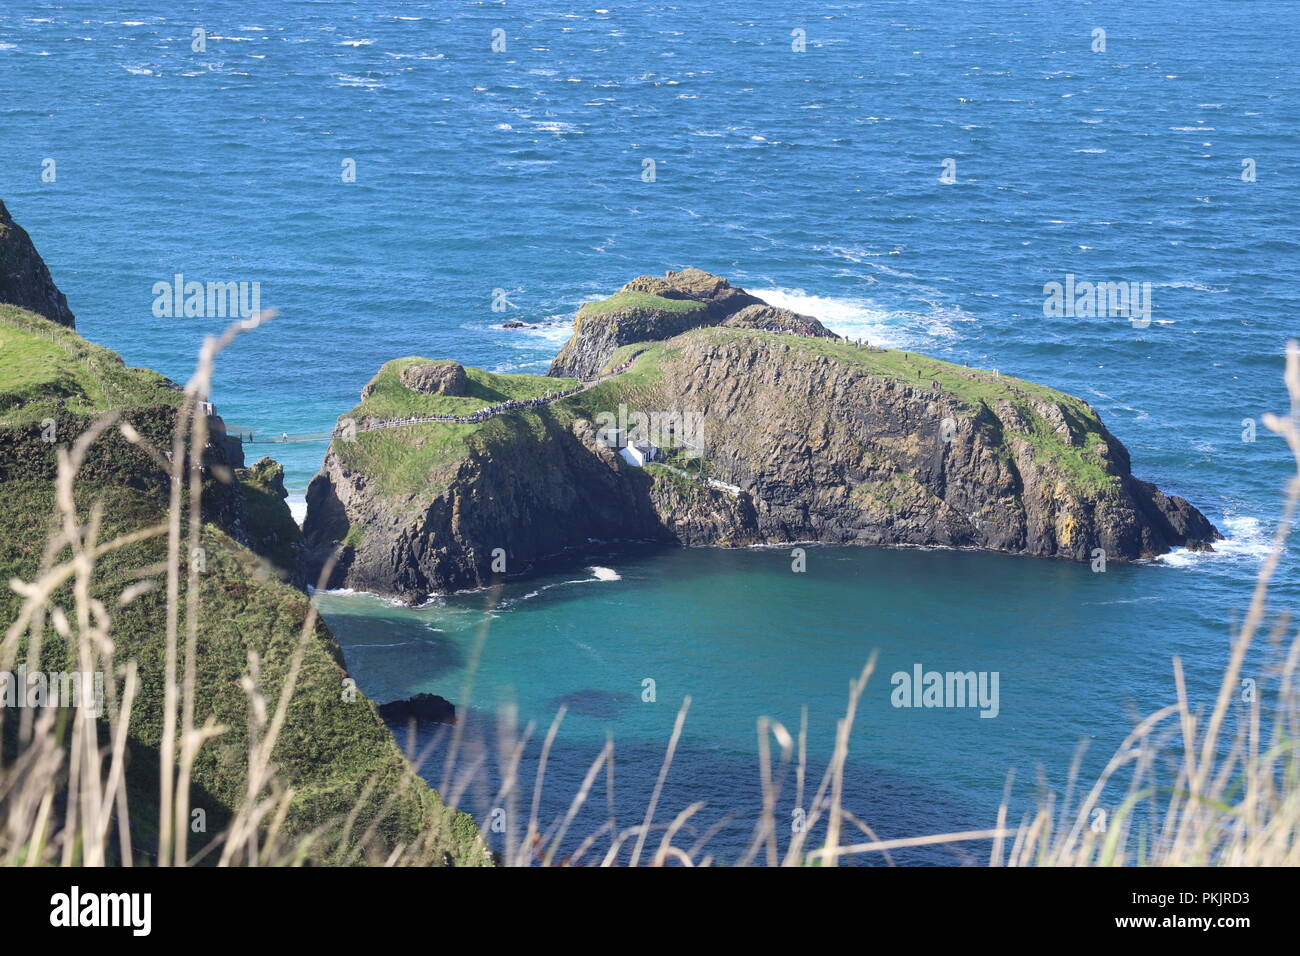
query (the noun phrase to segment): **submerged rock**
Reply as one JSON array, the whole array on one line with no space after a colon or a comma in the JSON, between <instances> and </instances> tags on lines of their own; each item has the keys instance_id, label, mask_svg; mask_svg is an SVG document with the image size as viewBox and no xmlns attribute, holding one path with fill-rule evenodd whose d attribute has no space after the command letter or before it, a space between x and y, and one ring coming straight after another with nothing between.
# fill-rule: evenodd
<instances>
[{"instance_id":1,"label":"submerged rock","mask_svg":"<svg viewBox=\"0 0 1300 956\"><path fill-rule=\"evenodd\" d=\"M550 707L557 709L563 707L569 712L579 716L605 720L614 720L619 718L636 699L633 695L626 693L619 693L598 689L584 689L559 696L550 701Z\"/></svg>"},{"instance_id":2,"label":"submerged rock","mask_svg":"<svg viewBox=\"0 0 1300 956\"><path fill-rule=\"evenodd\" d=\"M412 720L451 724L456 722L455 708L453 704L441 696L425 693L418 693L409 699L390 702L379 705L378 710L383 719L394 721L403 721Z\"/></svg>"}]
</instances>

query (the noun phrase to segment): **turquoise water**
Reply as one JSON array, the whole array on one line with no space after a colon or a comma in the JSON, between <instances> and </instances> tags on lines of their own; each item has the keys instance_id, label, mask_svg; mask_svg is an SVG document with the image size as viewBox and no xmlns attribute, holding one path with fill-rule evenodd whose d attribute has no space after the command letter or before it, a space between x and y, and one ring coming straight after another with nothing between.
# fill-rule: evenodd
<instances>
[{"instance_id":1,"label":"turquoise water","mask_svg":"<svg viewBox=\"0 0 1300 956\"><path fill-rule=\"evenodd\" d=\"M497 369L541 371L567 335L575 307L638 274L695 264L822 320L834 330L1039 380L1085 397L1132 452L1135 473L1201 506L1229 537L1219 552L1106 571L975 553L810 549L807 573L793 574L786 551L610 553L507 587L490 613L487 594L456 596L412 612L363 596L329 595L325 607L362 687L380 699L428 689L460 703L483 621L491 623L469 699L473 726L487 731L504 699L541 724L570 704L551 774L561 794L612 731L628 803L650 787L680 699L694 700L664 806L674 812L697 798L745 814L756 803L755 717L766 713L794 729L808 706L811 752L823 756L850 679L874 648L882 657L854 739L851 805L885 836L990 823L1009 768L1029 800L1037 767L1058 787L1080 738L1100 757L1141 713L1172 699L1171 655L1183 656L1194 700L1206 701L1275 517L1289 457L1276 437L1242 442L1242 421L1283 407L1281 346L1297 329L1297 32L1292 5L1136 2L966 4L942 14L916 0L797 9L767 1L576 10L548 4L196 2L183 16L128 9L113 17L87 2L9 3L0 14L0 195L33 235L89 338L179 379L218 320L154 318L152 285L178 273L200 280L256 282L278 318L224 356L213 396L228 422L270 433L325 430L385 359L412 353ZM888 675L914 665L1000 672L1001 713L891 708ZM1043 285L1067 276L1152 283L1153 324L1139 330L1123 319L1043 317ZM321 445L276 448L298 500L320 462ZM1286 557L1273 609L1298 608L1294 557ZM510 311L490 311L496 288L509 290ZM1090 52L1094 27L1107 30L1107 52ZM657 703L640 701L645 677L656 680ZM956 160L956 183L939 182L945 158ZM341 182L343 160L356 160L357 182ZM1242 159L1254 159L1258 181L1242 182ZM495 28L506 30L507 51L489 50ZM791 51L793 29L806 30L807 51ZM656 160L656 182L640 180L645 158ZM208 30L206 51L190 49L197 27ZM56 160L57 181L41 181L45 159ZM718 846L735 850L739 837L724 827Z\"/></svg>"},{"instance_id":2,"label":"turquoise water","mask_svg":"<svg viewBox=\"0 0 1300 956\"><path fill-rule=\"evenodd\" d=\"M359 685L383 700L426 691L469 703L468 736L493 740L497 713L511 705L542 734L562 703L567 710L547 777L548 810L562 813L608 732L615 736L621 814L642 813L681 702L692 699L665 806L673 813L702 798L712 808L696 818L703 830L731 810L744 821L724 828L710 845L735 851L759 811L756 716L777 719L797 738L806 706L810 778L819 783L846 701L849 684L874 650L880 654L851 738L850 792L853 809L885 837L990 826L1009 771L1015 770L1023 809L1040 770L1052 786L1063 787L1076 744L1087 743L1085 768L1096 770L1137 718L1170 702L1173 655L1186 663L1188 684L1208 701L1226 648L1224 624L1239 608L1208 562L1184 567L1111 565L1104 575L1079 565L971 552L810 548L805 572L795 573L786 549L613 551L495 591L454 595L413 611L364 595L333 593L321 599ZM998 715L982 719L978 709L914 709L893 707L891 675L922 668L999 673ZM440 781L445 768L434 756L428 776ZM604 803L598 800L590 828L604 822ZM785 814L798 804L789 778ZM645 679L654 680L654 701L643 695ZM944 850L937 861L966 860ZM1203 595L1186 607L1189 591Z\"/></svg>"}]
</instances>

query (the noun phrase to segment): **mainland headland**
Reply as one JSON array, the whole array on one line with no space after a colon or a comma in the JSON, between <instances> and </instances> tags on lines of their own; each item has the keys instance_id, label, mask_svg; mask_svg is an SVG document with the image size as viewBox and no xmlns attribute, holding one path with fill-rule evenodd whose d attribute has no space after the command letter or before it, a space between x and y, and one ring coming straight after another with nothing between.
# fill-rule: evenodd
<instances>
[{"instance_id":1,"label":"mainland headland","mask_svg":"<svg viewBox=\"0 0 1300 956\"><path fill-rule=\"evenodd\" d=\"M149 369L127 367L117 354L88 342L75 331L73 314L33 244L0 202L0 567L5 581L36 581L68 547L51 548L59 456L99 421L116 418L87 448L75 487L76 505L104 543L120 535L139 535L133 544L98 556L90 593L111 641L114 669L135 661L140 679L124 744L132 855L135 863L155 865L159 823L159 752L164 726L167 539L148 530L167 523L170 479L166 460L184 397L180 385ZM247 771L253 722L242 678L257 659L260 690L274 703L292 666L310 604L301 579L302 537L286 506L282 467L266 458L246 468L239 443L225 438L215 417L198 473L203 495L197 548L191 556L200 617L193 663L179 650L178 673L192 663L195 722L224 728L195 754L186 806L202 814L207 834L219 834L248 798ZM291 702L272 756L279 782L290 789L277 825L289 837L311 842L314 861L384 861L399 847L418 863L474 865L490 862L471 817L447 807L408 763L374 705L350 680L340 647L326 625L318 621L305 644ZM47 612L31 632L20 628L4 640L3 671L37 653L41 671L76 672L78 650L66 627L50 626ZM22 722L16 715L0 726L0 764L26 771ZM0 592L0 619L6 632L19 620L27 592L7 585ZM76 606L72 581L64 581L48 597L59 616ZM183 608L190 598L191 579L182 573L177 600ZM136 440L131 442L117 426L124 423ZM127 862L120 841L115 862Z\"/></svg>"},{"instance_id":2,"label":"mainland headland","mask_svg":"<svg viewBox=\"0 0 1300 956\"><path fill-rule=\"evenodd\" d=\"M970 548L1080 561L1128 561L1160 555L1176 547L1208 550L1221 536L1200 510L1132 475L1129 454L1085 401L1041 384L839 337L815 318L775 307L713 274L689 269L633 279L607 299L582 305L570 337L545 375L496 374L440 358L399 357L382 366L344 417L308 494L304 536L309 576L334 552L342 553L329 584L419 601L433 593L482 587L598 541L737 547L793 543Z\"/></svg>"}]
</instances>

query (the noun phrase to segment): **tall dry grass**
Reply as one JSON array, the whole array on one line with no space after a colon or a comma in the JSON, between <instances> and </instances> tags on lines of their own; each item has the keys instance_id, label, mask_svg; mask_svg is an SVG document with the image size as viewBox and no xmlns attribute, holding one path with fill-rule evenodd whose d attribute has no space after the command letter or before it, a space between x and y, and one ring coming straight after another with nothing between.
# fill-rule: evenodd
<instances>
[{"instance_id":1,"label":"tall dry grass","mask_svg":"<svg viewBox=\"0 0 1300 956\"><path fill-rule=\"evenodd\" d=\"M191 777L197 754L226 728L198 718L194 665L200 622L198 571L184 556L199 546L207 421L196 405L208 396L216 356L236 338L270 318L269 314L240 322L203 344L168 455L151 446L124 420L109 413L58 454L54 522L41 567L32 581L12 580L22 604L0 644L0 671L12 672L22 647L28 671L38 671L47 627L71 644L82 673L105 673L106 714L91 720L84 700L72 709L0 710L0 730L13 719L17 748L0 767L0 852L6 865L192 864L269 865L360 860L358 845L375 832L377 820L355 835L356 812L328 822L307 838L287 838L283 826L295 790L277 776L275 749L318 614L313 600L276 701L263 700L254 657L241 684L248 698L250 728L244 797L226 828L201 849L188 845ZM1295 865L1300 862L1300 765L1295 673L1300 657L1300 635L1293 639L1277 667L1272 726L1264 730L1259 694L1243 707L1239 693L1243 664L1265 624L1267 592L1282 558L1300 494L1300 347L1289 343L1285 379L1291 400L1288 415L1264 417L1265 425L1288 441L1298 470L1287 485L1283 512L1228 659L1212 711L1198 714L1189 703L1180 661L1173 660L1174 702L1138 722L1097 778L1081 788L1076 759L1064 797L1049 796L1013 825L1005 798L990 829L883 840L852 812L843 781L855 715L874 668L874 657L850 683L846 711L838 723L831 758L811 788L806 713L796 736L775 720L760 719L757 727L762 806L740 864L833 866L866 858L891 863L896 850L956 843L987 845L989 865ZM687 717L689 698L678 714L645 815L630 826L618 826L611 808L604 824L577 841L570 829L602 777L612 793L616 749L610 740L595 758L562 816L543 820L541 806L547 763L565 714L558 713L541 743L538 769L529 794L519 768L535 728L519 729L508 710L498 740L498 782L487 794L486 806L504 808L508 825L494 850L501 865L709 865L708 831L689 846L679 845L701 803L664 816L659 803ZM128 728L141 683L137 662L118 660L112 641L113 606L94 598L97 564L108 553L160 535L167 539L163 744L159 749L158 846L133 847L126 765ZM167 522L101 541L102 503L78 510L74 490L88 449L112 427L145 451L171 476ZM483 782L484 754L462 760L462 723L437 744L444 750L443 799L455 807ZM799 828L777 817L787 786L804 814ZM413 848L396 846L383 861L390 866L424 861ZM118 604L128 602L153 583L140 580L121 589ZM1164 783L1159 774L1172 756L1179 769ZM71 583L71 607L63 607L54 596ZM471 659L477 661L487 637L486 623ZM1238 730L1226 740L1224 727L1235 714ZM1285 620L1270 635L1281 643Z\"/></svg>"}]
</instances>

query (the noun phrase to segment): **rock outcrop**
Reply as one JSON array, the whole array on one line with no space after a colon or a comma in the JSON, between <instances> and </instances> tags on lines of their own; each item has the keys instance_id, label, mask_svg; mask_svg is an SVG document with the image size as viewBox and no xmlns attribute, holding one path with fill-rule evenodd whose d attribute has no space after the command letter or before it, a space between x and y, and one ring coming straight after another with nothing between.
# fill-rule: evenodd
<instances>
[{"instance_id":1,"label":"rock outcrop","mask_svg":"<svg viewBox=\"0 0 1300 956\"><path fill-rule=\"evenodd\" d=\"M397 482L382 467L386 454L363 455L336 442L308 493L307 544L317 563L338 543L345 551L333 584L418 599L431 592L482 586L564 551L581 551L592 540L665 540L689 546L738 546L813 541L831 544L947 546L1089 561L1100 552L1116 562L1154 556L1176 547L1209 548L1220 535L1199 510L1132 476L1128 453L1084 401L1049 388L912 354L866 347L824 336L728 327L724 324L637 345L631 370L553 404L497 416L458 435L454 450L438 425L414 426L407 435L358 436L357 443L402 441L410 455L431 442L427 467L402 466L420 481ZM665 417L703 422L703 454L638 469L599 438L612 419L641 411L651 423ZM674 443L661 432L651 437L662 448ZM750 311L751 322L771 315Z\"/></svg>"},{"instance_id":2,"label":"rock outcrop","mask_svg":"<svg viewBox=\"0 0 1300 956\"><path fill-rule=\"evenodd\" d=\"M455 396L465 396L468 390L468 380L464 367L459 363L451 361L414 363L403 367L399 374L400 382L411 390L419 393Z\"/></svg>"},{"instance_id":3,"label":"rock outcrop","mask_svg":"<svg viewBox=\"0 0 1300 956\"><path fill-rule=\"evenodd\" d=\"M284 484L284 467L265 455L250 467L238 467L233 470L238 493L233 519L223 524L232 537L266 560L271 571L277 576L303 589L309 584L303 573L303 541L301 531L294 519L286 502L288 492Z\"/></svg>"},{"instance_id":4,"label":"rock outcrop","mask_svg":"<svg viewBox=\"0 0 1300 956\"><path fill-rule=\"evenodd\" d=\"M734 287L724 278L695 268L689 268L679 271L668 271L663 277L651 276L640 276L626 283L620 292L640 292L673 300L694 301L705 305L712 320L721 321L748 306L765 304L762 300L740 288Z\"/></svg>"},{"instance_id":5,"label":"rock outcrop","mask_svg":"<svg viewBox=\"0 0 1300 956\"><path fill-rule=\"evenodd\" d=\"M796 313L791 310L763 304L747 306L731 316L722 324L726 327L759 329L768 331L787 332L818 337L836 338L840 337L829 330L816 318Z\"/></svg>"},{"instance_id":6,"label":"rock outcrop","mask_svg":"<svg viewBox=\"0 0 1300 956\"><path fill-rule=\"evenodd\" d=\"M55 284L46 265L38 253L27 232L14 222L4 204L0 200L0 303L11 304L42 316L58 324L71 328L75 328L75 318L63 294Z\"/></svg>"},{"instance_id":7,"label":"rock outcrop","mask_svg":"<svg viewBox=\"0 0 1300 956\"><path fill-rule=\"evenodd\" d=\"M549 375L587 380L596 378L620 347L635 343L664 340L694 328L719 324L749 306L766 306L761 299L731 285L724 278L692 268L678 272L670 271L664 276L640 276L625 284L618 292L606 299L584 304L577 313L573 334L557 355L550 370Z\"/></svg>"}]
</instances>

